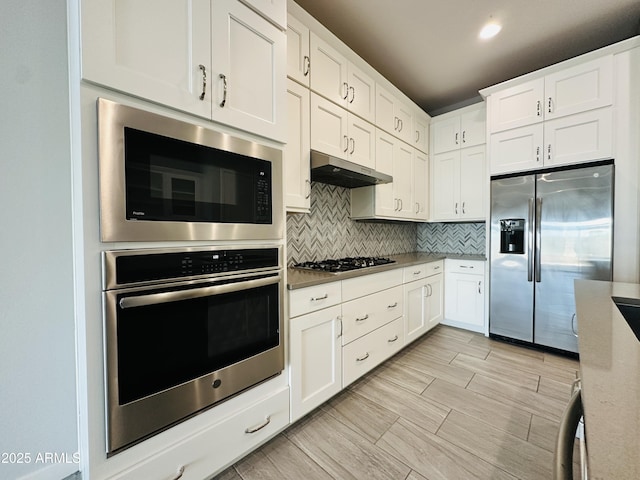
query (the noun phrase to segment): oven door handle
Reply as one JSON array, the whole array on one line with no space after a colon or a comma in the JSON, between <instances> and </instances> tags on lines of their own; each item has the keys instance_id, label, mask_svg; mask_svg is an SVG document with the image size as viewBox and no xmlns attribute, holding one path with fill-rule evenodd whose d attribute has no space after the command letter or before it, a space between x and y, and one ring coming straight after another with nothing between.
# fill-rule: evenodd
<instances>
[{"instance_id":1,"label":"oven door handle","mask_svg":"<svg viewBox=\"0 0 640 480\"><path fill-rule=\"evenodd\" d=\"M125 297L120 298L118 304L123 309L185 300L240 291L251 289L273 284L279 283L282 278L281 273L270 277L243 281L227 284L210 286L183 290L164 292L145 295Z\"/></svg>"}]
</instances>

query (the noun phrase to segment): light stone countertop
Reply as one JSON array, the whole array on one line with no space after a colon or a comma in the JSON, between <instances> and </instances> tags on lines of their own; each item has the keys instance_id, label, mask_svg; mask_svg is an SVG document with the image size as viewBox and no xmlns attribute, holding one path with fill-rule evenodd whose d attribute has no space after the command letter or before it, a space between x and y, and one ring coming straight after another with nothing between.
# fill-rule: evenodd
<instances>
[{"instance_id":1,"label":"light stone countertop","mask_svg":"<svg viewBox=\"0 0 640 480\"><path fill-rule=\"evenodd\" d=\"M575 284L579 337L580 370L588 456L589 478L594 480L605 479L640 479L640 343L612 300L611 295L640 300L640 284L578 280Z\"/></svg>"},{"instance_id":2,"label":"light stone countertop","mask_svg":"<svg viewBox=\"0 0 640 480\"><path fill-rule=\"evenodd\" d=\"M423 263L428 263L448 258L468 260L485 261L486 257L483 255L468 255L437 253L411 252L413 253L408 253L384 256L396 261L395 263L384 265L348 271L335 274L323 272L309 271L292 268L287 268L287 284L288 290L293 290L356 277L367 275L398 268L402 268Z\"/></svg>"}]
</instances>

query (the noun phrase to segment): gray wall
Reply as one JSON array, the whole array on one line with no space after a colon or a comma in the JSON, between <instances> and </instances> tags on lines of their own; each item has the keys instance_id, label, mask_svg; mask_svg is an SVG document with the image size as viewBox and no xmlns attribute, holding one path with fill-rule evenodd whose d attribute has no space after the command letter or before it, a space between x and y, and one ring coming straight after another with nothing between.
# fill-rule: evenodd
<instances>
[{"instance_id":1,"label":"gray wall","mask_svg":"<svg viewBox=\"0 0 640 480\"><path fill-rule=\"evenodd\" d=\"M72 268L72 225L69 105L67 62L67 6L65 0L4 0L0 9L0 215L0 251L2 255L0 277L0 453L30 453L30 463L0 463L0 478L13 479L41 470L43 475L33 478L61 478L77 470L77 465L39 461L37 454L62 453L73 455L77 450L76 372Z\"/></svg>"}]
</instances>

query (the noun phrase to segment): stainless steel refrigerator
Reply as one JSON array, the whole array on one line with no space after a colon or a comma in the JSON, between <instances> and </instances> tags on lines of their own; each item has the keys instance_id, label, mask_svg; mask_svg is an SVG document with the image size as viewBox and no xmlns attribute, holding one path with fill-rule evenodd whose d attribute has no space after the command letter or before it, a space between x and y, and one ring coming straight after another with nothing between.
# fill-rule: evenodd
<instances>
[{"instance_id":1,"label":"stainless steel refrigerator","mask_svg":"<svg viewBox=\"0 0 640 480\"><path fill-rule=\"evenodd\" d=\"M612 280L613 208L613 164L600 165L519 176L493 178L491 182L490 300L489 332L493 336L499 336L570 352L577 352L577 333L580 329L575 316L574 279Z\"/></svg>"}]
</instances>

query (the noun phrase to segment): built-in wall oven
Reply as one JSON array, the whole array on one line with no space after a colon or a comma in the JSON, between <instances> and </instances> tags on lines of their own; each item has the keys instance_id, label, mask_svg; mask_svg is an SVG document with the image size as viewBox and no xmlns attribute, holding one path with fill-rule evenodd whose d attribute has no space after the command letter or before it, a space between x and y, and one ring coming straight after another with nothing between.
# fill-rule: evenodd
<instances>
[{"instance_id":1,"label":"built-in wall oven","mask_svg":"<svg viewBox=\"0 0 640 480\"><path fill-rule=\"evenodd\" d=\"M233 248L201 247L103 251L103 290L106 360L107 415L107 453L111 455L194 414L280 373L284 367L283 329L281 325L283 302L282 246L243 246Z\"/></svg>"},{"instance_id":2,"label":"built-in wall oven","mask_svg":"<svg viewBox=\"0 0 640 480\"><path fill-rule=\"evenodd\" d=\"M269 239L282 239L283 226L282 151L193 124L99 98L98 103L98 125L101 240L105 242L118 241L151 241Z\"/></svg>"}]
</instances>

